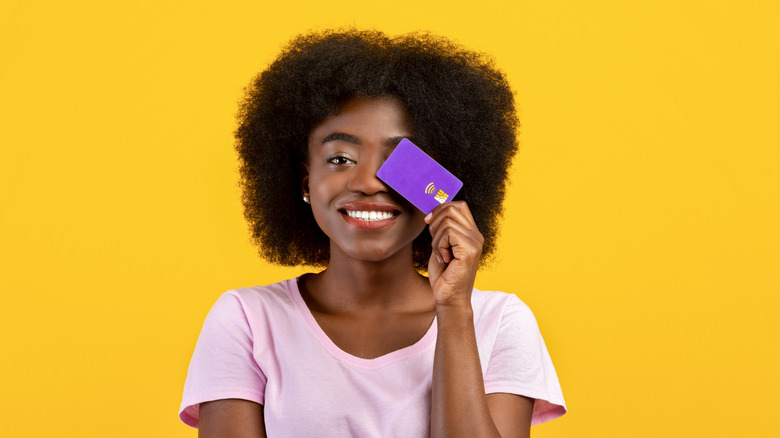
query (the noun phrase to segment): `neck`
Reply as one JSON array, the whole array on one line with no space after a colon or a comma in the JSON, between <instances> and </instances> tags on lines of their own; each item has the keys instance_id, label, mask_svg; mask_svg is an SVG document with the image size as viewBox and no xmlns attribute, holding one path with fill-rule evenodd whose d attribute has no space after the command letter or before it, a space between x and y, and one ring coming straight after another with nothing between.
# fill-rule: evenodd
<instances>
[{"instance_id":1,"label":"neck","mask_svg":"<svg viewBox=\"0 0 780 438\"><path fill-rule=\"evenodd\" d=\"M398 311L417 310L432 303L433 298L427 278L418 273L412 263L412 244L388 258L378 262L360 261L349 258L338 249L332 247L330 261L327 269L307 279L305 288L312 303L318 310L329 313L341 313L364 312L371 309L379 311Z\"/></svg>"}]
</instances>

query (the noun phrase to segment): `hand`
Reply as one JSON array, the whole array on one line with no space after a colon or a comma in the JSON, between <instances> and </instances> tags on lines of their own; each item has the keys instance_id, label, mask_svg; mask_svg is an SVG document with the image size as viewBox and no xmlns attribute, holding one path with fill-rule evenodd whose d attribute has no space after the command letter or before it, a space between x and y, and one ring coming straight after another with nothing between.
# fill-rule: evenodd
<instances>
[{"instance_id":1,"label":"hand","mask_svg":"<svg viewBox=\"0 0 780 438\"><path fill-rule=\"evenodd\" d=\"M437 207L425 218L432 236L432 252L428 266L429 279L437 305L464 304L470 306L471 294L484 242L484 238L477 228L473 218L465 201L445 202Z\"/></svg>"}]
</instances>

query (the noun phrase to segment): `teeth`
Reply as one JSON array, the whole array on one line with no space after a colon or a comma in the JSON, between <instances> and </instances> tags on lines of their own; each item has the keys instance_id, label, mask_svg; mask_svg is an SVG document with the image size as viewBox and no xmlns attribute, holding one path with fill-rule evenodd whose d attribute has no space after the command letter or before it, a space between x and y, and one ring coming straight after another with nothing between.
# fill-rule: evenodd
<instances>
[{"instance_id":1,"label":"teeth","mask_svg":"<svg viewBox=\"0 0 780 438\"><path fill-rule=\"evenodd\" d=\"M393 217L395 215L391 212L385 211L351 211L347 210L346 212L348 216L354 218L365 221L375 221L388 219Z\"/></svg>"}]
</instances>

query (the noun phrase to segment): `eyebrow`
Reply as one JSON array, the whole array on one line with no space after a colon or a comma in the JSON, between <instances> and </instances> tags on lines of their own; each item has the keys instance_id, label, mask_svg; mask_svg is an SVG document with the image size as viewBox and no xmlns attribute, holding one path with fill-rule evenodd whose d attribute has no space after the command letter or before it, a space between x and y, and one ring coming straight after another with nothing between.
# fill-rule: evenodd
<instances>
[{"instance_id":1,"label":"eyebrow","mask_svg":"<svg viewBox=\"0 0 780 438\"><path fill-rule=\"evenodd\" d=\"M414 139L412 137L404 136L398 136L396 137L392 137L385 140L385 143L390 146L396 146L405 138L414 143Z\"/></svg>"},{"instance_id":2,"label":"eyebrow","mask_svg":"<svg viewBox=\"0 0 780 438\"><path fill-rule=\"evenodd\" d=\"M361 141L359 137L349 134L339 132L335 132L328 135L322 140L322 144L334 141L342 141L353 144L360 145ZM388 146L396 147L405 137L411 141L414 142L414 138L407 136L397 136L395 137L390 137L383 142Z\"/></svg>"},{"instance_id":3,"label":"eyebrow","mask_svg":"<svg viewBox=\"0 0 780 438\"><path fill-rule=\"evenodd\" d=\"M343 141L345 142L359 145L361 143L360 139L356 136L349 134L336 132L328 135L322 140L322 144L334 141Z\"/></svg>"}]
</instances>

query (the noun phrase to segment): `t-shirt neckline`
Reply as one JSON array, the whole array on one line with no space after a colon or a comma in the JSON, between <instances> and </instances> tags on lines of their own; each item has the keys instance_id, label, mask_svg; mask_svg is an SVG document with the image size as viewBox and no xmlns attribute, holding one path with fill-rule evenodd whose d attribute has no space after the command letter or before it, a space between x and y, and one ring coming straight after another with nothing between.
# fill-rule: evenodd
<instances>
[{"instance_id":1,"label":"t-shirt neckline","mask_svg":"<svg viewBox=\"0 0 780 438\"><path fill-rule=\"evenodd\" d=\"M433 345L437 335L437 323L435 315L430 326L424 335L413 344L378 357L369 359L358 357L346 352L335 344L319 325L301 295L298 283L300 276L287 280L286 288L300 315L313 335L327 352L336 359L364 369L372 370L381 368L397 362L411 358L425 351Z\"/></svg>"}]
</instances>

